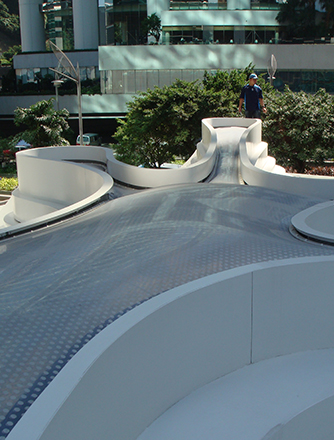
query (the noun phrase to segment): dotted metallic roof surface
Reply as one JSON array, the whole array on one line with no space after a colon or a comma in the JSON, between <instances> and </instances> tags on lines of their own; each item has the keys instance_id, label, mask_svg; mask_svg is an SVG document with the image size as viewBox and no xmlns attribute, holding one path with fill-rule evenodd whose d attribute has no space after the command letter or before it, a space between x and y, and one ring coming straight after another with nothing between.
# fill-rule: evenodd
<instances>
[{"instance_id":1,"label":"dotted metallic roof surface","mask_svg":"<svg viewBox=\"0 0 334 440\"><path fill-rule=\"evenodd\" d=\"M77 351L101 330L128 310L164 291L210 274L256 262L306 256L333 255L334 247L299 241L289 233L290 220L293 215L319 201L259 188L221 183L174 186L127 195L111 201L79 216L55 225L0 242L0 440L4 439L23 414L48 384Z\"/></svg>"}]
</instances>

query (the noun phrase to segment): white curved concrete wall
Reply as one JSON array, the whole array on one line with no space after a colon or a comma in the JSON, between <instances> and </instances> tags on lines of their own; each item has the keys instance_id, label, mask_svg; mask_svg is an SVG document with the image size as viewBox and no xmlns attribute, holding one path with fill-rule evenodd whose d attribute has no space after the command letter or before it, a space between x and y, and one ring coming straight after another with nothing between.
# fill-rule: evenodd
<instances>
[{"instance_id":1,"label":"white curved concrete wall","mask_svg":"<svg viewBox=\"0 0 334 440\"><path fill-rule=\"evenodd\" d=\"M8 436L8 440L51 440L79 438L83 440L95 438L102 440L135 439L161 414L179 400L201 386L251 363L296 352L334 347L334 298L331 276L334 265L334 257L295 259L259 264L233 270L210 276L177 288L156 297L129 312L105 329L75 355L31 407Z\"/></svg>"},{"instance_id":2,"label":"white curved concrete wall","mask_svg":"<svg viewBox=\"0 0 334 440\"><path fill-rule=\"evenodd\" d=\"M329 201L315 205L303 211L298 213L291 219L291 223L297 231L307 237L329 243L334 243L334 226L333 222L334 218L334 201Z\"/></svg>"},{"instance_id":3,"label":"white curved concrete wall","mask_svg":"<svg viewBox=\"0 0 334 440\"><path fill-rule=\"evenodd\" d=\"M333 177L283 173L281 167L275 168L274 161L272 165L272 172L261 168L264 161L257 166L257 150L262 141L261 132L261 120L255 120L241 137L239 150L240 158L240 165L241 175L244 181L248 184L287 192L309 197L315 197L327 199L333 199L334 195L334 179ZM271 159L268 155L267 159Z\"/></svg>"},{"instance_id":4,"label":"white curved concrete wall","mask_svg":"<svg viewBox=\"0 0 334 440\"><path fill-rule=\"evenodd\" d=\"M301 413L294 417L287 423L276 427L272 433L268 433L264 440L300 440L302 432L302 440L331 440L334 436L333 416L334 410L334 397L330 397L318 403L317 403Z\"/></svg>"},{"instance_id":5,"label":"white curved concrete wall","mask_svg":"<svg viewBox=\"0 0 334 440\"><path fill-rule=\"evenodd\" d=\"M106 163L106 153L103 148L93 147L50 147L34 149L19 152L16 156L19 186L13 193L14 217L19 222L26 222L58 211L56 216L67 215L73 210L77 210L95 202L110 190L113 185L113 180L108 174L86 165L69 162L75 160Z\"/></svg>"},{"instance_id":6,"label":"white curved concrete wall","mask_svg":"<svg viewBox=\"0 0 334 440\"><path fill-rule=\"evenodd\" d=\"M198 143L197 150L189 161L179 169L152 169L140 168L129 165L119 161L110 153L112 152L107 153L108 157L108 172L117 181L136 187L151 188L174 184L195 183L202 181L208 176L214 167L216 156L216 149L217 139L215 131L209 120L204 119L202 122L202 142Z\"/></svg>"}]
</instances>

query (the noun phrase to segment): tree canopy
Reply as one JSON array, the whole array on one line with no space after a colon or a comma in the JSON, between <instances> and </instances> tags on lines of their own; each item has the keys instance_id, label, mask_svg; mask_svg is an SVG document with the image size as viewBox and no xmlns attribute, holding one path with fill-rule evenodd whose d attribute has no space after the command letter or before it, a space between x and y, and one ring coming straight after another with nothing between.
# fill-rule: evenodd
<instances>
[{"instance_id":1,"label":"tree canopy","mask_svg":"<svg viewBox=\"0 0 334 440\"><path fill-rule=\"evenodd\" d=\"M214 74L206 73L203 82L197 81L191 82L176 80L171 86L159 87L143 92L128 104L128 112L124 120L119 120L120 124L114 136L117 142L114 147L118 158L127 163L155 167L159 167L162 163L170 161L176 156L188 159L196 148L196 143L201 137L201 119L209 117L237 117L238 100L241 88L246 82L248 76L253 67L249 65L246 69L229 72L219 71Z\"/></svg>"},{"instance_id":2,"label":"tree canopy","mask_svg":"<svg viewBox=\"0 0 334 440\"><path fill-rule=\"evenodd\" d=\"M334 26L334 4L333 0L319 0L319 4L323 9L322 13L316 9L317 0L290 0L281 4L279 12L277 16L277 20L285 29L285 38L290 39L294 38L313 39L319 37L333 36Z\"/></svg>"},{"instance_id":3,"label":"tree canopy","mask_svg":"<svg viewBox=\"0 0 334 440\"><path fill-rule=\"evenodd\" d=\"M156 41L157 44L160 38L161 28L161 19L156 15L158 14L154 13L144 19L141 25L141 29L143 33L143 34L154 37Z\"/></svg>"},{"instance_id":4,"label":"tree canopy","mask_svg":"<svg viewBox=\"0 0 334 440\"><path fill-rule=\"evenodd\" d=\"M18 36L20 27L19 16L15 14L10 13L9 9L5 3L1 0L0 1L0 30L7 34L11 35L15 35Z\"/></svg>"},{"instance_id":5,"label":"tree canopy","mask_svg":"<svg viewBox=\"0 0 334 440\"><path fill-rule=\"evenodd\" d=\"M294 93L286 86L284 93L273 91L267 98L267 114L263 123L263 139L268 142L270 154L275 157L278 163L285 167L290 167L301 174L311 165L323 165L325 159L334 158L334 98L322 89L313 95L302 92Z\"/></svg>"},{"instance_id":6,"label":"tree canopy","mask_svg":"<svg viewBox=\"0 0 334 440\"><path fill-rule=\"evenodd\" d=\"M70 129L67 120L70 114L66 109L55 111L53 106L54 98L50 98L52 99L40 101L28 108L24 108L18 107L14 113L14 123L18 126L24 125L26 129L14 137L11 143L15 143L20 139L23 139L34 147L38 147L62 145L68 145L69 143L63 136Z\"/></svg>"},{"instance_id":7,"label":"tree canopy","mask_svg":"<svg viewBox=\"0 0 334 440\"><path fill-rule=\"evenodd\" d=\"M196 82L187 82L178 80L171 85L160 88L156 87L141 94L129 103L129 112L118 128L115 137L118 143L115 147L116 152L122 161L138 165L143 164L153 167L159 166L163 163L172 159L174 155L187 158L195 151L194 141L200 137L201 133L200 122L202 118L222 114L220 94L207 91Z\"/></svg>"}]
</instances>

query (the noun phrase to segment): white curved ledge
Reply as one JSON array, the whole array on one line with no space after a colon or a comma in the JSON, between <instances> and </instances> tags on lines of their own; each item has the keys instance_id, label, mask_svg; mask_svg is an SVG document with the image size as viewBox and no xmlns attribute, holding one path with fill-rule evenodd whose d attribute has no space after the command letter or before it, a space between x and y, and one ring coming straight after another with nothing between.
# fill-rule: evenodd
<instances>
[{"instance_id":1,"label":"white curved ledge","mask_svg":"<svg viewBox=\"0 0 334 440\"><path fill-rule=\"evenodd\" d=\"M302 440L332 439L334 431L333 411L334 407L334 387L332 376L334 365L334 349L309 351L277 357L244 367L202 387L178 402L155 421L139 436L137 440L169 440L174 437L180 440L200 440L208 437L210 432L210 440Z\"/></svg>"},{"instance_id":2,"label":"white curved ledge","mask_svg":"<svg viewBox=\"0 0 334 440\"><path fill-rule=\"evenodd\" d=\"M55 147L37 148L19 152L16 157L18 174L19 186L13 193L11 198L4 210L4 222L8 224L0 230L0 235L4 236L12 232L17 232L65 217L81 210L95 203L106 195L113 186L113 180L109 174L94 167L80 163L73 163L77 161L106 163L106 154L103 148L94 147L82 147L72 146L70 147Z\"/></svg>"},{"instance_id":3,"label":"white curved ledge","mask_svg":"<svg viewBox=\"0 0 334 440\"><path fill-rule=\"evenodd\" d=\"M152 169L138 168L115 160L112 150L100 147L85 147L81 146L40 148L23 151L17 154L17 162L19 181L19 188L14 191L12 199L4 212L5 227L0 231L0 236L11 232L20 230L61 218L92 204L110 190L113 184L112 178L124 184L142 188L152 188L175 184L185 184L201 182L210 175L215 165L217 153L217 127L242 127L246 129L241 137L239 145L240 169L242 179L248 184L289 192L305 196L332 199L334 192L334 177L287 174L283 168L276 165L276 160L268 155L268 145L262 141L262 126L260 120L237 118L210 118L202 120L202 139L191 158L179 169ZM73 163L74 162L103 163L106 167L107 173L83 164Z\"/></svg>"},{"instance_id":4,"label":"white curved ledge","mask_svg":"<svg viewBox=\"0 0 334 440\"><path fill-rule=\"evenodd\" d=\"M204 119L202 122L202 140L198 143L196 151L188 161L181 167L177 169L156 169L140 168L118 161L113 155L111 151L107 152L108 164L108 172L114 179L122 183L136 187L145 188L152 188L175 184L197 183L205 179L211 172L214 166L216 157L216 150L217 138L213 123L214 119Z\"/></svg>"},{"instance_id":5,"label":"white curved ledge","mask_svg":"<svg viewBox=\"0 0 334 440\"><path fill-rule=\"evenodd\" d=\"M305 236L324 242L334 243L334 201L328 201L311 207L295 215L290 221L296 230Z\"/></svg>"},{"instance_id":6,"label":"white curved ledge","mask_svg":"<svg viewBox=\"0 0 334 440\"><path fill-rule=\"evenodd\" d=\"M299 352L334 349L334 297L332 293L332 279L327 275L333 271L334 256L326 257L311 257L263 263L235 269L206 277L163 293L130 311L102 331L78 352L49 385L8 435L8 440L21 440L92 439L107 440L136 439L149 425L174 404L206 384L249 365ZM332 395L314 392L308 401L308 406L317 404ZM285 423L297 415L287 399L287 415L280 422ZM238 412L238 421L250 414ZM262 425L265 433L275 426Z\"/></svg>"},{"instance_id":7,"label":"white curved ledge","mask_svg":"<svg viewBox=\"0 0 334 440\"><path fill-rule=\"evenodd\" d=\"M240 157L240 169L242 178L247 184L269 188L308 197L314 197L326 199L332 199L334 196L334 178L329 176L320 176L285 173L284 169L276 164L275 159L269 156L267 146L262 140L261 128L262 124L260 120L250 120L253 121L243 135L240 141L239 151Z\"/></svg>"}]
</instances>

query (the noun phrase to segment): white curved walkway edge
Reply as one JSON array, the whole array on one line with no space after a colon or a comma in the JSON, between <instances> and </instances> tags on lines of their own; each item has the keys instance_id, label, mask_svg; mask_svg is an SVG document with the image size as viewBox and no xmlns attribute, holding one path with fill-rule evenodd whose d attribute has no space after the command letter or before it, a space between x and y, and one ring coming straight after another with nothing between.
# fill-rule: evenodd
<instances>
[{"instance_id":1,"label":"white curved walkway edge","mask_svg":"<svg viewBox=\"0 0 334 440\"><path fill-rule=\"evenodd\" d=\"M282 167L276 165L276 160L268 155L268 145L262 141L261 120L238 118L212 118L202 120L202 139L191 158L179 169L150 169L140 168L125 164L116 160L111 150L100 147L51 147L27 150L17 153L17 163L19 182L19 188L13 192L13 198L0 210L1 224L0 236L5 236L11 233L18 232L51 222L81 210L97 201L111 190L114 179L126 185L141 188L151 188L177 184L198 183L207 178L214 170L218 156L217 149L219 129L230 127L238 130L245 129L240 138L238 132L235 137L239 143L240 171L242 179L248 184L274 189L310 197L330 199L334 198L334 178L330 177L287 174ZM84 164L98 163L105 166L106 172ZM223 173L224 169L219 169L218 173ZM217 183L217 177L211 180Z\"/></svg>"},{"instance_id":2,"label":"white curved walkway edge","mask_svg":"<svg viewBox=\"0 0 334 440\"><path fill-rule=\"evenodd\" d=\"M273 430L267 439L284 439L290 437L275 437L277 424L285 425L310 408L321 403L332 411L334 387L331 377L334 364L334 324L332 318L334 311L334 298L331 278L325 275L332 272L334 259L330 257L310 257L260 263L209 276L163 293L130 311L107 327L82 348L54 379L9 434L7 440L49 440L64 439L135 440L152 423L167 410L187 396L193 401L191 394L205 385L223 376L222 383L236 399L240 399L240 406L236 404L234 414L232 401L230 426L237 432L232 425L253 424L253 433L242 434L242 430L235 436L215 437L215 429L222 433L222 426L218 424L209 438L250 440L261 439L268 431ZM309 423L316 429L316 410L308 415ZM323 420L326 429L333 429L333 421L331 417ZM254 395L256 382L262 387L257 400ZM271 408L277 412L267 418L262 412ZM207 410L214 413L216 398ZM279 373L279 377L273 377L270 366ZM322 353L307 353L311 350L326 350ZM256 407L248 406L253 396ZM283 388L275 391L275 382ZM187 439L174 433L173 438ZM270 403L266 409L266 397ZM289 389L289 383L296 385ZM322 358L323 364L317 365Z\"/></svg>"},{"instance_id":3,"label":"white curved walkway edge","mask_svg":"<svg viewBox=\"0 0 334 440\"><path fill-rule=\"evenodd\" d=\"M78 161L91 163L96 162L100 164L106 161L103 149L92 150L88 147L74 147L51 147L32 149L18 152L16 156L19 186L13 193L11 199L1 209L1 225L0 236L4 236L22 231L60 219L80 211L97 202L107 195L113 186L113 180L110 175L94 167L74 162Z\"/></svg>"},{"instance_id":4,"label":"white curved walkway edge","mask_svg":"<svg viewBox=\"0 0 334 440\"><path fill-rule=\"evenodd\" d=\"M180 440L202 440L206 438L213 440L299 440L332 439L334 434L333 412L334 408L334 383L333 379L334 361L334 349L310 351L278 357L245 367L227 375L195 391L168 410L138 437L138 440L169 440L173 438Z\"/></svg>"},{"instance_id":5,"label":"white curved walkway edge","mask_svg":"<svg viewBox=\"0 0 334 440\"><path fill-rule=\"evenodd\" d=\"M307 237L329 243L334 243L334 201L329 201L311 207L297 214L291 219L291 223L298 232Z\"/></svg>"},{"instance_id":6,"label":"white curved walkway edge","mask_svg":"<svg viewBox=\"0 0 334 440\"><path fill-rule=\"evenodd\" d=\"M286 173L282 167L276 165L275 159L268 155L268 147L266 143L262 142L261 120L247 120L253 121L243 135L241 139L239 147L241 175L244 181L248 184L286 192L308 197L314 197L326 199L334 199L334 178L329 176L319 176L298 174Z\"/></svg>"}]
</instances>

